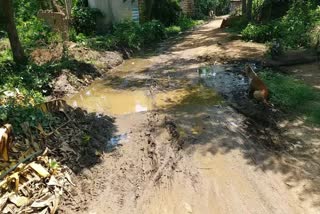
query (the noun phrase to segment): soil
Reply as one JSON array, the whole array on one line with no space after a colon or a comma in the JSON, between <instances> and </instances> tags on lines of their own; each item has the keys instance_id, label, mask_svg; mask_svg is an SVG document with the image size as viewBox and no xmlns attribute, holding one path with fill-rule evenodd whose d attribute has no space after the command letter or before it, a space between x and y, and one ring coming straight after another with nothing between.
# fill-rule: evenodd
<instances>
[{"instance_id":1,"label":"soil","mask_svg":"<svg viewBox=\"0 0 320 214\"><path fill-rule=\"evenodd\" d=\"M104 114L111 115L115 118L113 137L107 142L106 151L100 157L101 162L84 166L74 177L74 181L77 185L63 201L60 209L61 213L179 213L319 213L320 200L319 175L320 168L319 131L317 127L311 127L300 120L290 123L277 116L277 110L249 101L241 102L242 86L236 86L236 91L229 85L235 83L247 84L238 71L221 71L232 77L220 82L218 70L211 73L213 85L203 83L199 75L199 70L208 64L215 64L253 62L262 60L267 47L263 45L237 40L219 28L223 17L218 18L184 35L163 43L156 51L140 55L111 70L101 79L71 98L66 98L69 105L82 108L93 114ZM103 133L104 128L97 125L90 129ZM246 116L253 111L257 112L258 117Z\"/></svg>"},{"instance_id":2,"label":"soil","mask_svg":"<svg viewBox=\"0 0 320 214\"><path fill-rule=\"evenodd\" d=\"M87 48L72 42L68 42L64 44L66 45L69 67L56 72L56 77L51 81L47 99L50 100L74 94L91 83L103 74L112 68L120 65L123 61L122 55L118 52L102 51L98 51ZM63 44L57 44L49 47L41 48L35 50L30 54L32 61L38 65L51 64L61 61L63 58Z\"/></svg>"}]
</instances>

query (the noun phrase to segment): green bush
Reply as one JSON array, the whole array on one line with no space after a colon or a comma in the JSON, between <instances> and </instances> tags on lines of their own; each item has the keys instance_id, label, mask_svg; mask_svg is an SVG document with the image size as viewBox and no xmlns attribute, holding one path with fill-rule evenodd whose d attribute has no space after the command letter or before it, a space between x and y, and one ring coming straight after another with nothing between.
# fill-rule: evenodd
<instances>
[{"instance_id":1,"label":"green bush","mask_svg":"<svg viewBox=\"0 0 320 214\"><path fill-rule=\"evenodd\" d=\"M153 21L142 24L141 28L142 37L144 41L144 44L147 44L160 41L166 37L166 31L164 26L160 21L156 20L151 20Z\"/></svg>"},{"instance_id":2,"label":"green bush","mask_svg":"<svg viewBox=\"0 0 320 214\"><path fill-rule=\"evenodd\" d=\"M21 41L24 46L28 48L36 46L35 45L35 44L38 46L47 44L51 42L53 42L52 41L56 34L52 32L49 26L44 23L45 22L41 20L34 16L27 21L18 20L17 28L20 38Z\"/></svg>"},{"instance_id":3,"label":"green bush","mask_svg":"<svg viewBox=\"0 0 320 214\"><path fill-rule=\"evenodd\" d=\"M139 49L143 43L142 30L139 24L135 22L127 20L120 23L114 25L114 27L113 34L116 40L116 44L123 47L127 47L135 49Z\"/></svg>"},{"instance_id":4,"label":"green bush","mask_svg":"<svg viewBox=\"0 0 320 214\"><path fill-rule=\"evenodd\" d=\"M186 16L181 16L177 21L176 25L180 27L182 31L188 30L189 29L197 25L198 24L199 24L198 22Z\"/></svg>"},{"instance_id":5,"label":"green bush","mask_svg":"<svg viewBox=\"0 0 320 214\"><path fill-rule=\"evenodd\" d=\"M156 0L158 1L154 1L151 13L151 17L149 18L161 21L165 26L169 26L175 24L181 15L182 11L180 7L179 2L178 0Z\"/></svg>"},{"instance_id":6,"label":"green bush","mask_svg":"<svg viewBox=\"0 0 320 214\"><path fill-rule=\"evenodd\" d=\"M72 25L76 31L78 33L82 33L86 35L93 35L96 33L97 19L98 17L102 16L102 13L97 9L93 9L88 7L80 6L75 6L72 10L73 20Z\"/></svg>"},{"instance_id":7,"label":"green bush","mask_svg":"<svg viewBox=\"0 0 320 214\"><path fill-rule=\"evenodd\" d=\"M117 46L117 42L116 38L112 35L105 35L103 36L99 36L87 39L84 43L90 47L91 48L98 50L111 50L116 48Z\"/></svg>"},{"instance_id":8,"label":"green bush","mask_svg":"<svg viewBox=\"0 0 320 214\"><path fill-rule=\"evenodd\" d=\"M308 47L312 45L312 35L317 35L316 30L320 22L320 12L319 5L317 9L310 1L302 2L304 1L293 1L292 5L285 15L280 19L272 21L266 24L256 24L250 23L241 33L245 40L251 40L257 42L269 42L275 39L282 41L284 47L291 48Z\"/></svg>"},{"instance_id":9,"label":"green bush","mask_svg":"<svg viewBox=\"0 0 320 214\"><path fill-rule=\"evenodd\" d=\"M174 26L167 27L166 30L166 34L169 36L177 35L178 34L182 31L180 26L172 25Z\"/></svg>"},{"instance_id":10,"label":"green bush","mask_svg":"<svg viewBox=\"0 0 320 214\"><path fill-rule=\"evenodd\" d=\"M282 18L281 23L281 35L286 44L286 46L295 48L303 46L309 46L309 40L308 33L312 27L313 18L313 14L310 3L299 1L295 1L290 9L288 10L287 15Z\"/></svg>"},{"instance_id":11,"label":"green bush","mask_svg":"<svg viewBox=\"0 0 320 214\"><path fill-rule=\"evenodd\" d=\"M110 44L125 47L136 49L140 48L144 45L159 41L165 38L166 34L164 25L159 21L153 20L153 21L145 23L141 25L135 22L131 21L125 21L118 24L114 25L114 29L111 37L109 37Z\"/></svg>"},{"instance_id":12,"label":"green bush","mask_svg":"<svg viewBox=\"0 0 320 214\"><path fill-rule=\"evenodd\" d=\"M274 22L273 22L269 24L259 24L261 25L249 23L245 29L243 29L241 33L244 40L251 40L257 42L265 42L272 41L273 38L279 38L280 34L280 28L281 28L275 20Z\"/></svg>"}]
</instances>

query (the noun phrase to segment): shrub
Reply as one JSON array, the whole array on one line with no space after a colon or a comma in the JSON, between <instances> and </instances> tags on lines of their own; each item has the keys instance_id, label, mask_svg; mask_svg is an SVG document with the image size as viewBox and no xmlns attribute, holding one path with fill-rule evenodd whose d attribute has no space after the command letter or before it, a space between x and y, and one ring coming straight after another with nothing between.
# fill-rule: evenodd
<instances>
[{"instance_id":1,"label":"shrub","mask_svg":"<svg viewBox=\"0 0 320 214\"><path fill-rule=\"evenodd\" d=\"M312 12L311 5L308 3L303 2L299 1L295 1L290 9L288 10L287 15L282 18L281 23L281 30L282 38L284 39L287 46L295 48L303 46L308 46L308 33L311 29L312 25Z\"/></svg>"},{"instance_id":2,"label":"shrub","mask_svg":"<svg viewBox=\"0 0 320 214\"><path fill-rule=\"evenodd\" d=\"M117 39L112 35L105 35L103 36L99 36L92 38L87 39L84 43L85 43L91 48L98 50L111 50L116 48L117 44Z\"/></svg>"},{"instance_id":3,"label":"shrub","mask_svg":"<svg viewBox=\"0 0 320 214\"><path fill-rule=\"evenodd\" d=\"M41 20L34 16L33 17L28 20L29 21L24 21L20 19L18 20L17 29L19 33L20 39L23 45L27 47L28 48L33 47L35 44L40 45L44 45L50 43L55 35L51 30L49 26L44 23L45 22Z\"/></svg>"},{"instance_id":4,"label":"shrub","mask_svg":"<svg viewBox=\"0 0 320 214\"><path fill-rule=\"evenodd\" d=\"M166 36L166 31L164 26L160 21L156 20L151 20L153 21L145 23L141 26L142 30L141 28L142 37L144 41L144 44L148 44L153 42L157 42L165 38Z\"/></svg>"},{"instance_id":5,"label":"shrub","mask_svg":"<svg viewBox=\"0 0 320 214\"><path fill-rule=\"evenodd\" d=\"M169 26L176 23L180 16L182 11L177 0L157 0L159 1L154 1L154 3L152 9L151 16L150 18L158 20L162 22L165 26Z\"/></svg>"},{"instance_id":6,"label":"shrub","mask_svg":"<svg viewBox=\"0 0 320 214\"><path fill-rule=\"evenodd\" d=\"M247 26L241 33L243 37L243 39L247 40L251 40L257 42L265 42L272 41L273 38L279 38L280 34L280 30L279 29L281 28L276 21L272 22L273 23L262 25L258 25L250 23Z\"/></svg>"},{"instance_id":7,"label":"shrub","mask_svg":"<svg viewBox=\"0 0 320 214\"><path fill-rule=\"evenodd\" d=\"M181 29L183 31L187 30L197 25L198 24L197 21L194 20L186 16L181 16L177 21L176 25L178 25Z\"/></svg>"},{"instance_id":8,"label":"shrub","mask_svg":"<svg viewBox=\"0 0 320 214\"><path fill-rule=\"evenodd\" d=\"M142 30L139 24L128 20L114 25L113 35L114 35L117 44L124 47L130 47L128 48L138 49L140 48L143 41L142 34Z\"/></svg>"},{"instance_id":9,"label":"shrub","mask_svg":"<svg viewBox=\"0 0 320 214\"><path fill-rule=\"evenodd\" d=\"M95 34L96 30L97 20L98 17L102 16L102 13L97 9L92 9L88 7L80 6L75 6L72 10L73 20L72 24L77 33L82 33L86 35L91 35Z\"/></svg>"},{"instance_id":10,"label":"shrub","mask_svg":"<svg viewBox=\"0 0 320 214\"><path fill-rule=\"evenodd\" d=\"M180 26L172 25L174 26L167 27L166 30L166 34L169 36L177 35L178 34L182 31Z\"/></svg>"}]
</instances>

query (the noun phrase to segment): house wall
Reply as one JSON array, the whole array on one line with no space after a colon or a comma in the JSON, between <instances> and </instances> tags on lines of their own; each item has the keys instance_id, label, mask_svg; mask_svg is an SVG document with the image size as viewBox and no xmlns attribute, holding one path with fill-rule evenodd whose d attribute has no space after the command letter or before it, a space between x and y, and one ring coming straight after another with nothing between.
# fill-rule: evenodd
<instances>
[{"instance_id":1,"label":"house wall","mask_svg":"<svg viewBox=\"0 0 320 214\"><path fill-rule=\"evenodd\" d=\"M230 14L239 14L241 12L242 2L240 1L231 1L230 6Z\"/></svg>"},{"instance_id":2,"label":"house wall","mask_svg":"<svg viewBox=\"0 0 320 214\"><path fill-rule=\"evenodd\" d=\"M185 14L189 15L193 15L194 13L194 0L182 0L180 4L182 10Z\"/></svg>"},{"instance_id":3,"label":"house wall","mask_svg":"<svg viewBox=\"0 0 320 214\"><path fill-rule=\"evenodd\" d=\"M103 26L108 25L119 22L126 19L132 19L133 15L132 11L139 7L137 1L132 2L131 0L127 0L126 2L123 2L123 0L88 0L90 8L96 8L100 10L104 16L103 18L102 18L98 21L99 25ZM135 12L135 16L137 15Z\"/></svg>"}]
</instances>

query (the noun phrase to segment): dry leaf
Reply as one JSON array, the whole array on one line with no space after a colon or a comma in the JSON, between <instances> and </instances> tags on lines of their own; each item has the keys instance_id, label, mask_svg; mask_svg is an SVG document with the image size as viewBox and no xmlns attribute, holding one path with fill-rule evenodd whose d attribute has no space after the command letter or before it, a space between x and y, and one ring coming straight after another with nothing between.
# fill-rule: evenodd
<instances>
[{"instance_id":1,"label":"dry leaf","mask_svg":"<svg viewBox=\"0 0 320 214\"><path fill-rule=\"evenodd\" d=\"M61 186L58 181L54 176L51 176L49 182L46 184L49 186Z\"/></svg>"},{"instance_id":2,"label":"dry leaf","mask_svg":"<svg viewBox=\"0 0 320 214\"><path fill-rule=\"evenodd\" d=\"M21 207L27 205L29 203L29 199L27 197L16 195L18 194L14 194L10 196L9 199L12 203L14 203L17 207Z\"/></svg>"},{"instance_id":3,"label":"dry leaf","mask_svg":"<svg viewBox=\"0 0 320 214\"><path fill-rule=\"evenodd\" d=\"M0 209L1 211L6 204L9 197L9 193L8 192L0 198Z\"/></svg>"},{"instance_id":4,"label":"dry leaf","mask_svg":"<svg viewBox=\"0 0 320 214\"><path fill-rule=\"evenodd\" d=\"M33 162L28 165L42 177L45 178L50 176L49 172L41 165L34 162Z\"/></svg>"},{"instance_id":5,"label":"dry leaf","mask_svg":"<svg viewBox=\"0 0 320 214\"><path fill-rule=\"evenodd\" d=\"M69 174L69 173L66 172L65 175L65 177L72 186L77 186L72 182L71 177Z\"/></svg>"},{"instance_id":6,"label":"dry leaf","mask_svg":"<svg viewBox=\"0 0 320 214\"><path fill-rule=\"evenodd\" d=\"M55 198L55 196L50 194L46 194L45 196L38 200L37 200L31 204L31 207L36 208L42 208L52 206L52 203Z\"/></svg>"}]
</instances>

